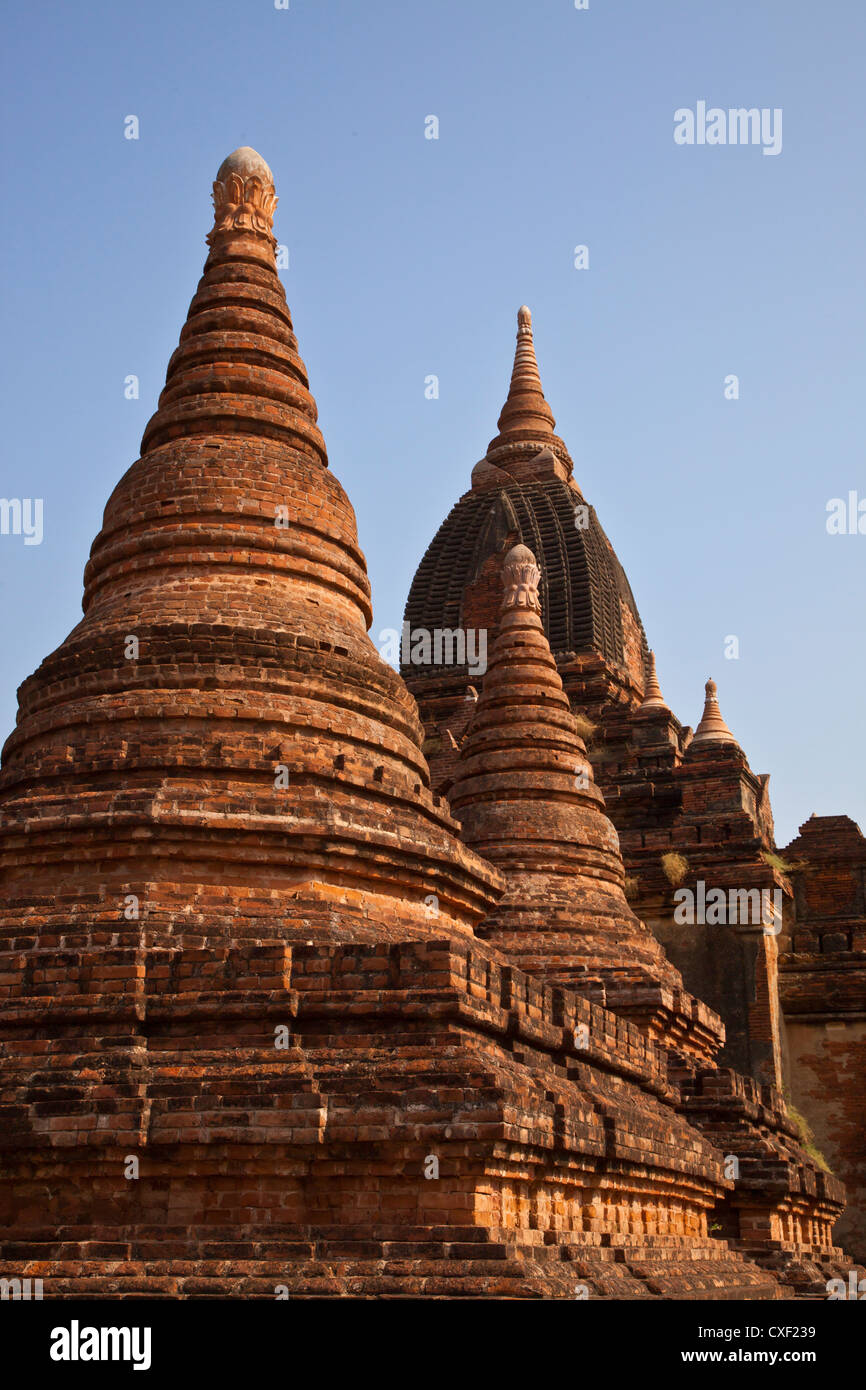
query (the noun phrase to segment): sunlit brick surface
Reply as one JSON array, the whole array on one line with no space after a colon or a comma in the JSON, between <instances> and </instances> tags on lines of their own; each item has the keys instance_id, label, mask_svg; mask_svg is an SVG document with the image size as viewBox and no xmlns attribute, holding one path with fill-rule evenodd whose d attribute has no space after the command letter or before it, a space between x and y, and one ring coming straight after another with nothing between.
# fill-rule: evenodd
<instances>
[{"instance_id":1,"label":"sunlit brick surface","mask_svg":"<svg viewBox=\"0 0 866 1390\"><path fill-rule=\"evenodd\" d=\"M788 1132L772 1097L713 1067L719 1027L709 1011L677 989L678 976L625 906L616 838L594 793L574 820L574 958L604 977L632 959L656 982L652 1009L628 1019L493 943L474 936L507 888L507 875L464 843L446 803L431 793L415 701L368 641L369 589L350 504L327 468L313 400L275 268L270 173L253 150L230 156L218 174L210 255L138 460L113 492L85 574L84 620L21 688L18 725L5 746L0 791L0 1150L0 1275L43 1278L45 1295L273 1296L279 1287L296 1294L765 1298L817 1290L841 1265L828 1233L841 1193L803 1168L790 1141L796 1203L773 1163ZM520 429L552 427L526 379L523 352L514 411L504 413L502 458L521 451ZM725 1173L724 1153L741 1142L744 1166L753 1162L757 1134L769 1152L748 1196ZM526 819L540 873L558 870L555 825ZM569 934L565 901L556 932Z\"/></svg>"}]
</instances>

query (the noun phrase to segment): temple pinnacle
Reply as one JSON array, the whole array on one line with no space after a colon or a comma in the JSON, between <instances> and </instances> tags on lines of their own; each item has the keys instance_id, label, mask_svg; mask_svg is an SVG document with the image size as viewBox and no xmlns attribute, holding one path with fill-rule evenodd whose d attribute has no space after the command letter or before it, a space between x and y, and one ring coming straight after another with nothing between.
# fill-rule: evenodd
<instances>
[{"instance_id":1,"label":"temple pinnacle","mask_svg":"<svg viewBox=\"0 0 866 1390\"><path fill-rule=\"evenodd\" d=\"M255 150L242 146L223 159L213 183L214 224L206 239L210 250L176 350L169 363L158 409L145 427L141 454L148 454L182 436L242 434L280 440L326 467L328 454L317 424L317 412L276 264L276 240L271 229L277 200L270 167Z\"/></svg>"},{"instance_id":2,"label":"temple pinnacle","mask_svg":"<svg viewBox=\"0 0 866 1390\"><path fill-rule=\"evenodd\" d=\"M669 708L663 696L657 679L654 652L649 651L646 666L645 694L640 709L657 708Z\"/></svg>"},{"instance_id":3,"label":"temple pinnacle","mask_svg":"<svg viewBox=\"0 0 866 1390\"><path fill-rule=\"evenodd\" d=\"M517 339L512 374L507 398L498 420L499 434L489 447L488 453L501 444L531 442L541 448L554 438L555 419L544 395L535 352L530 308L524 305L518 311Z\"/></svg>"},{"instance_id":4,"label":"temple pinnacle","mask_svg":"<svg viewBox=\"0 0 866 1390\"><path fill-rule=\"evenodd\" d=\"M690 745L693 746L700 743L717 742L737 745L737 740L731 732L722 716L717 698L717 685L710 677L705 686L706 697L703 714Z\"/></svg>"}]
</instances>

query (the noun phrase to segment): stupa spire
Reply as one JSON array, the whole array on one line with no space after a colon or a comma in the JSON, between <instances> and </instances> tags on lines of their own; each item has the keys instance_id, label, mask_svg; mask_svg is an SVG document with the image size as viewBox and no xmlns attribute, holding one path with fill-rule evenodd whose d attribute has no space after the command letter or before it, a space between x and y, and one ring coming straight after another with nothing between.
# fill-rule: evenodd
<instances>
[{"instance_id":1,"label":"stupa spire","mask_svg":"<svg viewBox=\"0 0 866 1390\"><path fill-rule=\"evenodd\" d=\"M499 435L490 443L488 454L501 443L530 440L540 447L554 437L555 418L545 398L535 352L530 309L524 305L518 311L517 337L513 367L508 394L498 420Z\"/></svg>"},{"instance_id":2,"label":"stupa spire","mask_svg":"<svg viewBox=\"0 0 866 1390\"><path fill-rule=\"evenodd\" d=\"M277 199L270 167L255 150L242 146L222 161L213 184L214 224L206 239L210 252L176 349L170 360L157 412L147 424L142 441L142 455L177 437L205 433L225 435L253 434L281 440L315 462L327 465L325 444L317 425L317 410L275 262L276 244L272 226Z\"/></svg>"},{"instance_id":3,"label":"stupa spire","mask_svg":"<svg viewBox=\"0 0 866 1390\"><path fill-rule=\"evenodd\" d=\"M538 477L555 476L568 479L572 472L572 463L565 444L554 432L555 419L544 395L534 347L531 313L525 304L518 312L517 339L509 391L498 420L499 434L490 442L486 455L473 472L473 487L507 482L509 476L522 481L531 481Z\"/></svg>"},{"instance_id":4,"label":"stupa spire","mask_svg":"<svg viewBox=\"0 0 866 1390\"><path fill-rule=\"evenodd\" d=\"M711 677L705 684L705 703L702 717L691 741L690 747L711 742L732 744L739 747L737 740L728 727L721 713L717 697L717 685Z\"/></svg>"},{"instance_id":5,"label":"stupa spire","mask_svg":"<svg viewBox=\"0 0 866 1390\"><path fill-rule=\"evenodd\" d=\"M640 708L645 709L659 708L670 709L662 694L657 677L654 652L649 650L646 665L646 680L644 697Z\"/></svg>"}]
</instances>

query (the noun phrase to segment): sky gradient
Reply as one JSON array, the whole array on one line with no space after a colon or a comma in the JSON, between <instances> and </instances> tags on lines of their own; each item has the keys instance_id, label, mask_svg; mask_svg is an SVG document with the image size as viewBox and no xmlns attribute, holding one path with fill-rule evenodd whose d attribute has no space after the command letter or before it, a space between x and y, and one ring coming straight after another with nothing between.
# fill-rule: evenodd
<instances>
[{"instance_id":1,"label":"sky gradient","mask_svg":"<svg viewBox=\"0 0 866 1390\"><path fill-rule=\"evenodd\" d=\"M7 198L2 266L4 411L2 496L45 499L43 543L0 535L2 737L14 726L17 686L79 621L82 569L111 489L135 459L206 257L211 183L221 159L238 145L252 144L272 166L279 200L274 231L291 258L282 274L333 469L353 501L374 595L373 635L399 626L411 578L424 550L492 439L510 375L518 305L530 304L543 385L585 496L594 505L631 581L666 698L684 724L698 723L707 676L717 679L722 712L757 773L770 772L778 842L784 845L810 813L851 815L866 829L864 730L866 535L828 535L827 502L866 491L863 438L864 202L866 7L858 0L734 0L719 6L684 0L595 0L582 12L570 0L296 1L281 11L269 0L183 0L130 7L97 2L80 7L4 7L2 122ZM677 145L674 112L698 104L782 110L782 151L768 158L755 146ZM725 400L725 376L739 376L739 400ZM573 268L577 244L589 246L589 269ZM127 375L139 376L140 399L124 399ZM124 139L126 116L138 116L140 139ZM427 116L439 118L439 140L424 139ZM428 375L439 377L439 399L424 397ZM739 659L724 657L729 636L739 638Z\"/></svg>"}]
</instances>

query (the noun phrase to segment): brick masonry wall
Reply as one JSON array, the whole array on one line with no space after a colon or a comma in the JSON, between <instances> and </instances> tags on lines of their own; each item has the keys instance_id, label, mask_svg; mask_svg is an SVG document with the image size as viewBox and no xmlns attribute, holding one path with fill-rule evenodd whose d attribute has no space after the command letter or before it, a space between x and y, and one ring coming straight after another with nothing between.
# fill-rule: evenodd
<instances>
[{"instance_id":1,"label":"brick masonry wall","mask_svg":"<svg viewBox=\"0 0 866 1390\"><path fill-rule=\"evenodd\" d=\"M790 875L794 890L794 914L781 963L781 996L786 1019L786 1073L792 1099L814 1131L816 1144L847 1187L849 1205L839 1225L840 1236L859 1260L866 1258L866 839L848 816L813 816L801 826L799 834L782 853L791 864Z\"/></svg>"},{"instance_id":2,"label":"brick masonry wall","mask_svg":"<svg viewBox=\"0 0 866 1390\"><path fill-rule=\"evenodd\" d=\"M807 1119L814 1134L815 1144L846 1187L848 1204L836 1227L835 1238L862 1264L866 1259L866 1205L864 1198L866 1171L866 1022L800 1022L793 1018L786 1023L787 1076L790 1096L794 1105Z\"/></svg>"}]
</instances>

